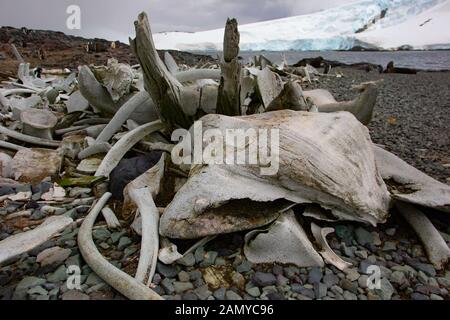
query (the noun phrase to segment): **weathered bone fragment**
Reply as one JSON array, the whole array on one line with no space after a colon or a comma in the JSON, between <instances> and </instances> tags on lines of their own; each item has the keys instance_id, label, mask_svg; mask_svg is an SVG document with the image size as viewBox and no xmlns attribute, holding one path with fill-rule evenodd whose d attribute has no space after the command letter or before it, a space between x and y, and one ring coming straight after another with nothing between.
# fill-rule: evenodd
<instances>
[{"instance_id":1,"label":"weathered bone fragment","mask_svg":"<svg viewBox=\"0 0 450 320\"><path fill-rule=\"evenodd\" d=\"M94 206L88 215L84 220L80 228L78 235L78 243L79 249L84 259L91 269L108 284L125 296L132 300L162 300L162 298L156 293L145 285L124 272L120 270L108 262L100 253L96 247L92 237L92 229L97 218L100 212L112 195L109 193L105 193L102 197Z\"/></svg>"},{"instance_id":2,"label":"weathered bone fragment","mask_svg":"<svg viewBox=\"0 0 450 320\"><path fill-rule=\"evenodd\" d=\"M21 119L23 127L23 133L26 135L32 136L48 140L53 140L53 130L57 123L57 117L51 112L46 110L36 109L29 109L21 112Z\"/></svg>"},{"instance_id":3,"label":"weathered bone fragment","mask_svg":"<svg viewBox=\"0 0 450 320\"><path fill-rule=\"evenodd\" d=\"M427 253L429 259L436 269L440 270L444 269L450 258L450 248L442 237L438 230L434 226L425 214L410 204L400 202L396 202L395 206L403 217L413 228L421 240Z\"/></svg>"},{"instance_id":4,"label":"weathered bone fragment","mask_svg":"<svg viewBox=\"0 0 450 320\"><path fill-rule=\"evenodd\" d=\"M89 107L89 103L84 97L81 92L82 91L77 91L70 95L70 96L68 101L66 105L67 107L68 113L71 113L79 111L84 111L88 109Z\"/></svg>"},{"instance_id":5,"label":"weathered bone fragment","mask_svg":"<svg viewBox=\"0 0 450 320\"><path fill-rule=\"evenodd\" d=\"M19 151L19 150L26 149L26 148L12 143L1 140L0 141L0 148L5 148L7 149Z\"/></svg>"},{"instance_id":6,"label":"weathered bone fragment","mask_svg":"<svg viewBox=\"0 0 450 320\"><path fill-rule=\"evenodd\" d=\"M13 130L8 129L2 126L0 126L0 133L4 134L13 138L20 141L29 143L31 144L43 146L56 148L59 147L60 143L61 142L44 139L22 134Z\"/></svg>"},{"instance_id":7,"label":"weathered bone fragment","mask_svg":"<svg viewBox=\"0 0 450 320\"><path fill-rule=\"evenodd\" d=\"M232 116L241 115L240 100L240 89L241 67L238 57L239 49L240 35L238 29L238 24L236 19L228 19L225 28L223 54L223 60L220 65L221 67L221 79L217 102L217 113Z\"/></svg>"},{"instance_id":8,"label":"weathered bone fragment","mask_svg":"<svg viewBox=\"0 0 450 320\"><path fill-rule=\"evenodd\" d=\"M106 88L100 84L88 66L81 66L79 72L78 80L80 89L80 91L85 99L89 101L90 105L104 113L111 115L117 111L117 107L110 94Z\"/></svg>"},{"instance_id":9,"label":"weathered bone fragment","mask_svg":"<svg viewBox=\"0 0 450 320\"><path fill-rule=\"evenodd\" d=\"M20 63L24 63L25 62L23 58L19 52L14 44L10 44L10 46L15 57Z\"/></svg>"},{"instance_id":10,"label":"weathered bone fragment","mask_svg":"<svg viewBox=\"0 0 450 320\"><path fill-rule=\"evenodd\" d=\"M180 70L179 66L178 65L172 55L167 51L164 54L164 61L167 68L170 73L175 74L179 72Z\"/></svg>"},{"instance_id":11,"label":"weathered bone fragment","mask_svg":"<svg viewBox=\"0 0 450 320\"><path fill-rule=\"evenodd\" d=\"M319 253L324 258L325 262L334 266L343 272L352 266L352 264L345 261L341 258L331 249L326 240L327 235L335 232L334 228L321 228L314 223L311 223L311 230L316 242L319 246L321 250Z\"/></svg>"},{"instance_id":12,"label":"weathered bone fragment","mask_svg":"<svg viewBox=\"0 0 450 320\"><path fill-rule=\"evenodd\" d=\"M171 242L167 238L161 237L161 248L159 251L158 255L158 259L163 263L167 265L171 265L172 264L183 257L178 251L178 249L176 245Z\"/></svg>"},{"instance_id":13,"label":"weathered bone fragment","mask_svg":"<svg viewBox=\"0 0 450 320\"><path fill-rule=\"evenodd\" d=\"M283 83L281 79L277 74L273 72L267 67L258 74L257 79L257 83L258 91L261 97L262 102L265 109L268 108L271 103L280 95L283 90Z\"/></svg>"},{"instance_id":14,"label":"weathered bone fragment","mask_svg":"<svg viewBox=\"0 0 450 320\"><path fill-rule=\"evenodd\" d=\"M357 221L374 225L386 221L390 204L390 195L376 167L372 146L368 131L354 116L346 112L332 113L334 114L284 111L274 112L241 117L228 117L220 115L208 115L202 118L203 130L218 129L226 138L226 130L233 129L248 130L264 130L262 136L267 135L267 141L279 142L279 146L267 146L273 151L272 160L249 165L213 164L199 166L191 171L189 179L178 192L161 217L160 234L170 238L194 239L212 235L252 229L266 225L277 218L277 213L284 206L294 203L315 203L328 210L336 217L341 220ZM255 149L256 139L249 137L250 142L241 151L246 153ZM219 149L223 148L223 159L227 159L227 153L231 153L234 160L235 148L226 148L221 145ZM208 147L208 143L204 141L203 147Z\"/></svg>"},{"instance_id":15,"label":"weathered bone fragment","mask_svg":"<svg viewBox=\"0 0 450 320\"><path fill-rule=\"evenodd\" d=\"M189 70L178 72L174 74L177 80L182 83L198 81L199 80L205 79L220 80L221 78L221 71L218 69L192 69L190 70Z\"/></svg>"},{"instance_id":16,"label":"weathered bone fragment","mask_svg":"<svg viewBox=\"0 0 450 320\"><path fill-rule=\"evenodd\" d=\"M305 209L303 213L303 216L315 219L321 221L332 222L334 222L339 221L335 218L333 218L329 217L321 207L316 205L308 205Z\"/></svg>"},{"instance_id":17,"label":"weathered bone fragment","mask_svg":"<svg viewBox=\"0 0 450 320\"><path fill-rule=\"evenodd\" d=\"M154 44L148 19L146 13L141 13L135 22L136 36L134 40L130 39L131 46L140 63L144 77L145 89L150 95L156 106L162 122L166 124L170 128L175 128L179 127L188 128L191 124L193 120L186 116L183 111L181 96L181 92L183 88L181 84L167 69L159 57Z\"/></svg>"},{"instance_id":18,"label":"weathered bone fragment","mask_svg":"<svg viewBox=\"0 0 450 320\"><path fill-rule=\"evenodd\" d=\"M354 88L361 92L359 97L351 101L337 102L329 92L323 89L320 89L308 91L303 91L304 97L311 100L318 108L320 112L326 112L347 111L353 113L357 119L361 121L365 125L369 124L372 118L375 105L378 93L377 82L365 82Z\"/></svg>"},{"instance_id":19,"label":"weathered bone fragment","mask_svg":"<svg viewBox=\"0 0 450 320\"><path fill-rule=\"evenodd\" d=\"M297 82L291 81L285 84L283 89L277 97L271 101L271 103L266 107L266 112L279 110L288 109L296 111L308 111L309 108L305 99L302 92L301 86Z\"/></svg>"},{"instance_id":20,"label":"weathered bone fragment","mask_svg":"<svg viewBox=\"0 0 450 320\"><path fill-rule=\"evenodd\" d=\"M94 176L103 176L108 177L111 172L117 165L126 153L137 143L146 136L153 132L155 132L163 129L164 127L161 121L157 121L144 125L128 133L119 140L111 149L103 160L102 163Z\"/></svg>"},{"instance_id":21,"label":"weathered bone fragment","mask_svg":"<svg viewBox=\"0 0 450 320\"><path fill-rule=\"evenodd\" d=\"M96 139L96 143L105 142L109 141L109 140L121 127L129 118L131 115L137 108L148 100L148 94L145 92L141 92L134 96L129 100L116 112L114 116L109 123L102 132Z\"/></svg>"},{"instance_id":22,"label":"weathered bone fragment","mask_svg":"<svg viewBox=\"0 0 450 320\"><path fill-rule=\"evenodd\" d=\"M120 63L115 59L108 59L107 65L102 82L110 94L114 102L118 102L121 98L127 95L130 91L131 86L133 82L134 76L133 70L130 66L126 64Z\"/></svg>"},{"instance_id":23,"label":"weathered bone fragment","mask_svg":"<svg viewBox=\"0 0 450 320\"><path fill-rule=\"evenodd\" d=\"M392 195L393 198L406 202L446 212L450 212L450 186L442 183L434 179L417 169L411 166L404 161L393 154L375 145L373 147L378 170L386 183L397 190Z\"/></svg>"},{"instance_id":24,"label":"weathered bone fragment","mask_svg":"<svg viewBox=\"0 0 450 320\"><path fill-rule=\"evenodd\" d=\"M71 218L62 216L54 216L48 218L39 226L32 230L11 236L0 242L0 264L14 257L16 257L33 249L44 243L53 237L54 235L68 227L73 221Z\"/></svg>"},{"instance_id":25,"label":"weathered bone fragment","mask_svg":"<svg viewBox=\"0 0 450 320\"><path fill-rule=\"evenodd\" d=\"M106 142L101 142L103 143L96 143L79 152L78 155L78 159L82 160L91 156L94 155L102 153L108 153L112 147L111 146L110 144Z\"/></svg>"},{"instance_id":26,"label":"weathered bone fragment","mask_svg":"<svg viewBox=\"0 0 450 320\"><path fill-rule=\"evenodd\" d=\"M300 267L323 267L324 263L321 257L315 250L302 227L297 220L293 211L291 210L283 214L270 226L264 230L257 230L249 232L245 238L244 252L246 257L250 262L259 264L264 263L272 263L293 264Z\"/></svg>"},{"instance_id":27,"label":"weathered bone fragment","mask_svg":"<svg viewBox=\"0 0 450 320\"><path fill-rule=\"evenodd\" d=\"M9 102L1 92L0 93L0 112L5 113L9 111L11 107Z\"/></svg>"},{"instance_id":28,"label":"weathered bone fragment","mask_svg":"<svg viewBox=\"0 0 450 320\"><path fill-rule=\"evenodd\" d=\"M109 207L104 207L101 212L106 222L109 229L117 229L121 227L120 221L117 218L115 214L111 208Z\"/></svg>"}]
</instances>

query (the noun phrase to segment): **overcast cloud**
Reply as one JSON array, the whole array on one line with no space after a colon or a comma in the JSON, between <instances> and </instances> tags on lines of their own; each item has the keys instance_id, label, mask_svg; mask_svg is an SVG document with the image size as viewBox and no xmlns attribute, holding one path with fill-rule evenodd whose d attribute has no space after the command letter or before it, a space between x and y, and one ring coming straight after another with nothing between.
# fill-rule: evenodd
<instances>
[{"instance_id":1,"label":"overcast cloud","mask_svg":"<svg viewBox=\"0 0 450 320\"><path fill-rule=\"evenodd\" d=\"M0 0L0 26L9 26L62 31L66 33L88 37L97 37L112 40L119 39L123 41L130 35L134 35L133 22L140 11L146 11L150 17L153 32L170 31L199 31L223 27L227 17L236 17L241 25L242 24L273 19L314 12L338 5L354 2L355 0L237 0ZM66 11L68 6L75 4L81 7L81 30L70 31L66 27L67 16Z\"/></svg>"}]
</instances>

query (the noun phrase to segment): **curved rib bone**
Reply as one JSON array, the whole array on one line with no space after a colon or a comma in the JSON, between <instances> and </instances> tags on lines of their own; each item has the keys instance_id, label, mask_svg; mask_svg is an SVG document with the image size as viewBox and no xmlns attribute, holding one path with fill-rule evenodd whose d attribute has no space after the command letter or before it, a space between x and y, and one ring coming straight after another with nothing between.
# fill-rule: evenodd
<instances>
[{"instance_id":1,"label":"curved rib bone","mask_svg":"<svg viewBox=\"0 0 450 320\"><path fill-rule=\"evenodd\" d=\"M411 225L421 240L427 253L429 259L436 269L441 270L444 268L450 258L450 249L441 235L424 213L409 204L398 202L395 205L398 210L405 220Z\"/></svg>"},{"instance_id":2,"label":"curved rib bone","mask_svg":"<svg viewBox=\"0 0 450 320\"><path fill-rule=\"evenodd\" d=\"M158 232L159 224L159 212L154 202L149 188L143 188L139 189L133 189L129 190L129 195L138 207L141 215L142 231L142 242L138 267L135 276L136 280L143 282L145 281L147 274L148 276L147 284L151 283L155 272L158 258L159 242L159 236Z\"/></svg>"},{"instance_id":3,"label":"curved rib bone","mask_svg":"<svg viewBox=\"0 0 450 320\"><path fill-rule=\"evenodd\" d=\"M126 153L137 143L142 139L149 134L159 130L163 129L164 127L161 121L156 121L151 123L141 126L134 130L129 132L118 141L108 153L102 162L95 175L96 176L103 176L108 177L111 172L117 165Z\"/></svg>"},{"instance_id":4,"label":"curved rib bone","mask_svg":"<svg viewBox=\"0 0 450 320\"><path fill-rule=\"evenodd\" d=\"M105 142L101 143L94 144L81 151L78 155L78 159L82 160L96 154L103 153L108 153L112 147L109 143Z\"/></svg>"},{"instance_id":5,"label":"curved rib bone","mask_svg":"<svg viewBox=\"0 0 450 320\"><path fill-rule=\"evenodd\" d=\"M111 193L105 193L92 209L81 225L78 235L78 241L79 249L85 261L94 272L106 282L129 299L136 300L163 300L160 296L152 290L129 275L113 266L100 254L95 245L92 238L92 231L95 221L101 210L105 205L111 196Z\"/></svg>"},{"instance_id":6,"label":"curved rib bone","mask_svg":"<svg viewBox=\"0 0 450 320\"><path fill-rule=\"evenodd\" d=\"M149 98L148 94L145 92L138 93L125 103L122 107L118 109L114 116L105 128L96 139L96 143L105 142L109 141L109 140L121 127L130 117L133 112L140 106L148 100Z\"/></svg>"},{"instance_id":7,"label":"curved rib bone","mask_svg":"<svg viewBox=\"0 0 450 320\"><path fill-rule=\"evenodd\" d=\"M191 82L199 80L206 79L220 80L221 76L221 71L218 69L192 69L190 70L178 72L174 74L177 80L182 83Z\"/></svg>"},{"instance_id":8,"label":"curved rib bone","mask_svg":"<svg viewBox=\"0 0 450 320\"><path fill-rule=\"evenodd\" d=\"M4 134L20 141L26 142L32 144L56 148L60 146L60 142L58 141L53 141L30 136L8 129L7 128L0 125L0 133Z\"/></svg>"},{"instance_id":9,"label":"curved rib bone","mask_svg":"<svg viewBox=\"0 0 450 320\"><path fill-rule=\"evenodd\" d=\"M17 234L0 241L0 264L23 253L25 253L44 243L57 233L63 230L70 225L73 221L71 218L63 216L55 216L48 218L40 225L33 230Z\"/></svg>"},{"instance_id":10,"label":"curved rib bone","mask_svg":"<svg viewBox=\"0 0 450 320\"><path fill-rule=\"evenodd\" d=\"M18 151L27 148L18 145L1 140L0 141L0 148L4 148Z\"/></svg>"},{"instance_id":11,"label":"curved rib bone","mask_svg":"<svg viewBox=\"0 0 450 320\"><path fill-rule=\"evenodd\" d=\"M318 227L315 223L311 223L311 227L312 233L315 239L317 244L321 247L320 255L322 256L326 263L328 263L334 266L340 270L344 271L352 266L352 264L345 261L332 251L326 240L327 235L335 232L334 228L323 228Z\"/></svg>"},{"instance_id":12,"label":"curved rib bone","mask_svg":"<svg viewBox=\"0 0 450 320\"><path fill-rule=\"evenodd\" d=\"M112 229L116 229L121 227L121 225L115 214L110 207L106 207L101 210L102 214L107 224L108 228Z\"/></svg>"},{"instance_id":13,"label":"curved rib bone","mask_svg":"<svg viewBox=\"0 0 450 320\"><path fill-rule=\"evenodd\" d=\"M286 213L282 214L271 226L264 230L257 230L249 232L245 237L245 243L244 252L246 257L250 262L259 264L264 263L273 263L294 264L300 267L323 267L324 263L321 257L315 250L302 227L298 222L293 211L291 210Z\"/></svg>"},{"instance_id":14,"label":"curved rib bone","mask_svg":"<svg viewBox=\"0 0 450 320\"><path fill-rule=\"evenodd\" d=\"M436 180L410 165L395 155L375 145L373 146L377 167L382 177L389 186L390 181L394 182L394 187L398 189L398 185L407 190L405 192L400 188L392 197L401 201L419 205L450 213L450 186L444 184Z\"/></svg>"}]
</instances>

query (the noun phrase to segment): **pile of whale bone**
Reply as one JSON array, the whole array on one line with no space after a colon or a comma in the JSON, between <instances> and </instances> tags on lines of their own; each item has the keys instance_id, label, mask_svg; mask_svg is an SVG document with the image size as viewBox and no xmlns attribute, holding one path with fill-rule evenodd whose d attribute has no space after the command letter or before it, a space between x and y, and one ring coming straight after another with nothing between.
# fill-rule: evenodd
<instances>
[{"instance_id":1,"label":"pile of whale bone","mask_svg":"<svg viewBox=\"0 0 450 320\"><path fill-rule=\"evenodd\" d=\"M443 269L450 256L450 249L425 214L440 211L450 213L450 187L433 179L372 142L366 125L371 121L380 83L370 82L355 86L358 95L353 101L338 101L325 89L302 91L302 82L319 81L321 77L342 75L322 74L312 67L291 67L285 62L279 67L260 55L245 66L239 60L239 34L236 20L227 20L223 56L219 65L211 64L193 68L178 65L170 54L166 53L163 62L156 52L147 15L143 12L135 23L136 38L130 41L140 65L130 66L111 59L106 66L82 66L66 78L36 78L27 62L20 65L18 78L4 83L0 91L0 106L2 121L0 147L18 151L30 145L57 150L59 155L77 161L103 155L103 159L93 176L106 179L131 149L147 152L163 151L163 155L156 165L125 187L122 217L133 223L129 226L143 237L137 271L133 277L112 265L100 253L92 240L92 229L99 215L103 215L108 224L114 225L117 219L106 207L111 198L106 181L100 179L96 186L98 198L82 222L78 237L79 250L92 270L111 286L130 299L162 299L150 288L157 261L170 265L220 234L246 231L244 252L249 261L256 263L285 263L304 267L332 265L345 272L351 265L335 254L327 243L327 235L335 231L328 225L337 221L352 221L375 226L386 221L392 213L400 213L422 240L430 260L437 269ZM201 119L204 129L214 129L224 133L227 129L279 129L279 169L274 175L262 175L258 165L240 165L210 164L186 166L173 164L170 156L175 146L170 138L172 131L178 128L190 129L195 121ZM31 250L34 242L46 237L51 229L59 230L71 222L54 219L45 222L43 226L0 242L0 263L11 256L10 249L15 252ZM182 254L169 239L201 239L195 245ZM298 205L304 207L302 215L315 220L309 227L300 222L292 208ZM163 207L155 199L163 193L172 199ZM11 172L7 178L15 178Z\"/></svg>"}]
</instances>

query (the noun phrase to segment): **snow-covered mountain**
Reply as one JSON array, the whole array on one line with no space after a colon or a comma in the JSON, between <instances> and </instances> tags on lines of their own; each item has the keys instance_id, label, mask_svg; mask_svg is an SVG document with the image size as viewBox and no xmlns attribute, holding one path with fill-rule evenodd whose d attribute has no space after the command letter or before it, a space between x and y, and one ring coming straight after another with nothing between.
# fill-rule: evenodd
<instances>
[{"instance_id":1,"label":"snow-covered mountain","mask_svg":"<svg viewBox=\"0 0 450 320\"><path fill-rule=\"evenodd\" d=\"M369 48L388 49L408 48L413 49L450 49L450 0L361 0L350 4L311 14L243 25L239 27L241 38L241 50L255 51L266 50L277 51L300 50L348 50L356 46ZM199 50L222 50L224 28L194 33L175 32L159 33L154 35L156 46L160 49L171 49L188 51Z\"/></svg>"}]
</instances>

